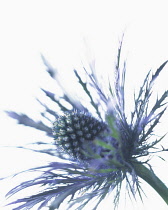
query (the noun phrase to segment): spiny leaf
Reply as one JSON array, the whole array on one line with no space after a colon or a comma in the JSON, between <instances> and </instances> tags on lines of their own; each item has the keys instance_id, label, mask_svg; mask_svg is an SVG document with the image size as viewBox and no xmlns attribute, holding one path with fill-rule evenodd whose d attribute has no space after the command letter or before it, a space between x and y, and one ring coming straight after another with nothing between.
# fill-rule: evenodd
<instances>
[{"instance_id":1,"label":"spiny leaf","mask_svg":"<svg viewBox=\"0 0 168 210\"><path fill-rule=\"evenodd\" d=\"M48 136L53 137L52 130L51 128L47 126L42 122L40 121L36 122L27 116L28 115L23 114L19 114L15 112L11 111L4 111L12 118L18 120L18 123L21 124L25 125L26 126L32 127L39 130L44 131L46 132Z\"/></svg>"},{"instance_id":2,"label":"spiny leaf","mask_svg":"<svg viewBox=\"0 0 168 210\"><path fill-rule=\"evenodd\" d=\"M84 83L76 70L74 70L75 74L79 81L79 85L80 83L83 88L86 94L89 96L90 100L90 101L92 105L95 109L97 114L98 114L98 115L101 120L101 116L98 108L98 104L95 103L91 94L90 93L90 92L87 87L87 83Z\"/></svg>"},{"instance_id":3,"label":"spiny leaf","mask_svg":"<svg viewBox=\"0 0 168 210\"><path fill-rule=\"evenodd\" d=\"M157 70L153 76L152 74L152 81L151 79L152 83L159 75L159 74L165 66L167 64L168 60L164 62Z\"/></svg>"}]
</instances>

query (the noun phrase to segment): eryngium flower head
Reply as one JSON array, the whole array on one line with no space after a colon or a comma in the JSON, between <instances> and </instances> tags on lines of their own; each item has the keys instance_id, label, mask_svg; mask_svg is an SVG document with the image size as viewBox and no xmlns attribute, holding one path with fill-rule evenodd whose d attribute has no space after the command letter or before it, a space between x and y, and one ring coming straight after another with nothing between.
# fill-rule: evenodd
<instances>
[{"instance_id":1,"label":"eryngium flower head","mask_svg":"<svg viewBox=\"0 0 168 210\"><path fill-rule=\"evenodd\" d=\"M83 113L72 112L68 112L61 116L60 116L54 124L54 132L53 132L57 145L61 145L64 149L68 153L75 157L76 158L82 159L86 159L90 158L88 157L82 152L86 149L85 146L89 143L94 141L95 137L100 137L101 133L107 130L107 126L104 122L100 122L91 116L87 114Z\"/></svg>"},{"instance_id":2,"label":"eryngium flower head","mask_svg":"<svg viewBox=\"0 0 168 210\"><path fill-rule=\"evenodd\" d=\"M139 178L140 177L153 187L165 201L168 205L168 189L154 174L149 163L151 154L162 151L168 151L163 147L159 150L156 145L161 141L163 137L155 140L150 140L154 135L153 131L166 109L166 105L165 100L168 95L168 91L164 92L149 109L149 104L154 82L168 61L164 62L151 77L150 71L139 90L139 94L134 99L134 110L132 110L129 121L125 112L125 95L124 91L126 66L124 62L123 68L120 64L122 41L118 51L116 67L114 71L116 77L113 85L110 81L106 90L103 86L105 83L97 78L93 65L90 65L90 71L83 69L86 77L85 81L77 70L74 70L75 75L78 80L78 84L83 88L83 92L90 101L90 105L86 107L81 101L75 99L62 84L57 71L55 79L63 92L63 96L55 97L55 94L43 89L42 90L46 95L50 99L57 105L64 114L62 115L56 111L51 109L43 103L39 102L45 108L45 112L41 114L45 119L49 119L46 113L56 117L53 129L42 122L35 122L24 114L20 115L14 112L7 112L12 117L19 120L19 123L45 131L47 135L55 139L55 143L48 149L38 151L62 158L59 163L57 158L46 166L42 166L31 170L39 170L42 174L35 179L24 182L12 189L8 194L10 196L25 188L38 185L43 187L43 191L15 201L11 204L21 204L12 210L17 210L30 209L40 202L38 209L49 205L49 210L58 209L62 202L69 197L69 210L75 204L79 204L78 209L83 209L90 200L97 198L98 201L94 209L96 209L100 202L112 191L116 192L114 199L115 208L118 203L121 191L122 180L126 180L127 187L135 198L135 192L138 192L141 198L141 188ZM50 74L54 78L53 70L46 60L43 58ZM58 99L62 99L71 105L72 109L69 109ZM37 142L38 145L49 145L49 143ZM146 164L150 167L149 169L144 165Z\"/></svg>"},{"instance_id":3,"label":"eryngium flower head","mask_svg":"<svg viewBox=\"0 0 168 210\"><path fill-rule=\"evenodd\" d=\"M71 112L65 112L64 115L58 117L55 123L54 122L53 133L56 141L56 145L71 157L80 161L87 163L91 163L91 160L97 160L97 164L103 160L109 160L112 161L111 162L115 160L119 165L122 163L122 159L120 153L119 141L111 136L111 131L109 126L104 122L100 121L93 117L89 114L84 112L73 111ZM110 162L107 161L106 165ZM100 167L105 167L105 165L103 166Z\"/></svg>"}]
</instances>

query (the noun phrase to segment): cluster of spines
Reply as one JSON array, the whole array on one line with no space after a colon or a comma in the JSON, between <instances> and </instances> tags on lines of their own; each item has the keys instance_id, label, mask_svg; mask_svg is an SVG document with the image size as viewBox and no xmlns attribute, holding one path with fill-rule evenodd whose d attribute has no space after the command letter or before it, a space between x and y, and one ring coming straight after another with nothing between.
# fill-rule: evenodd
<instances>
[{"instance_id":1,"label":"cluster of spines","mask_svg":"<svg viewBox=\"0 0 168 210\"><path fill-rule=\"evenodd\" d=\"M86 145L92 143L94 139L100 137L103 132L107 131L108 128L106 124L96 119L87 113L79 112L67 112L62 116L58 117L58 118L54 124L53 132L55 137L56 143L57 145L62 147L66 152L76 158L83 159L87 159L90 157L88 157L84 154L86 149Z\"/></svg>"}]
</instances>

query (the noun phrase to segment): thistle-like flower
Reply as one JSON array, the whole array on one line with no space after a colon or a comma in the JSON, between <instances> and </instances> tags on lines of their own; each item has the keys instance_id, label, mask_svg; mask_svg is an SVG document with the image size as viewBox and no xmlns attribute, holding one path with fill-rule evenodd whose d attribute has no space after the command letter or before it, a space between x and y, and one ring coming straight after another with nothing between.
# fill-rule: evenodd
<instances>
[{"instance_id":1,"label":"thistle-like flower","mask_svg":"<svg viewBox=\"0 0 168 210\"><path fill-rule=\"evenodd\" d=\"M119 201L121 186L124 179L128 185L128 189L134 197L137 191L141 198L141 189L139 177L143 179L155 189L168 205L168 189L154 173L150 164L149 158L151 153L167 150L163 148L156 150L156 145L162 140L163 136L151 142L150 138L153 134L153 130L160 120L166 109L166 105L165 101L168 95L168 91L164 92L161 97L157 99L150 110L148 105L152 94L152 87L156 79L168 61L164 62L156 71L152 76L149 71L134 101L134 109L131 113L129 120L125 111L125 98L124 91L126 67L125 62L122 69L120 61L122 44L121 42L118 52L117 62L115 70L115 80L113 86L110 81L106 93L95 74L94 68L91 68L91 73L84 68L83 69L88 82L85 82L78 71L74 70L78 82L89 99L92 110L95 109L93 114L90 109L83 105L81 101L74 100L62 86L56 75L55 79L62 89L64 94L62 98L74 108L70 110L57 99L53 93L42 89L45 94L49 98L60 107L61 114L49 108L40 102L45 108L47 113L57 118L51 128L41 122L37 123L32 120L26 115L20 115L14 112L7 112L11 117L18 119L20 123L45 131L49 137L54 139L50 150L39 150L39 152L44 152L53 156L53 161L48 165L29 170L43 171L39 177L22 183L10 191L7 196L12 195L25 188L38 185L44 186L42 192L19 199L11 203L20 205L12 210L30 209L37 204L41 205L37 208L40 209L46 205L51 210L58 209L63 201L68 198L69 210L73 205L78 204L77 209L83 209L90 200L97 197L97 203L94 208L95 210L101 201L112 191L115 191L114 202L116 208ZM47 61L43 58L45 64L52 78L54 78L54 71ZM60 158L60 162L54 161L55 156ZM94 94L90 93L94 90Z\"/></svg>"}]
</instances>

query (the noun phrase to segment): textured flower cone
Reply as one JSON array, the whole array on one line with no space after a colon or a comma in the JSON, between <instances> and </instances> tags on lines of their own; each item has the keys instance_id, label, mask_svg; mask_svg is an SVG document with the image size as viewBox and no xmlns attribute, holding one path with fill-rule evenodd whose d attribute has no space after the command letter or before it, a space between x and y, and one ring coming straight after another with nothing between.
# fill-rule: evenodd
<instances>
[{"instance_id":1,"label":"textured flower cone","mask_svg":"<svg viewBox=\"0 0 168 210\"><path fill-rule=\"evenodd\" d=\"M67 153L74 158L85 161L86 160L94 160L99 159L99 162L103 160L107 160L115 162L121 162L121 157L119 153L119 144L116 139L110 136L110 131L107 124L98 120L86 113L79 112L68 112L58 118L54 125L54 134L56 142L59 148L61 148Z\"/></svg>"}]
</instances>

